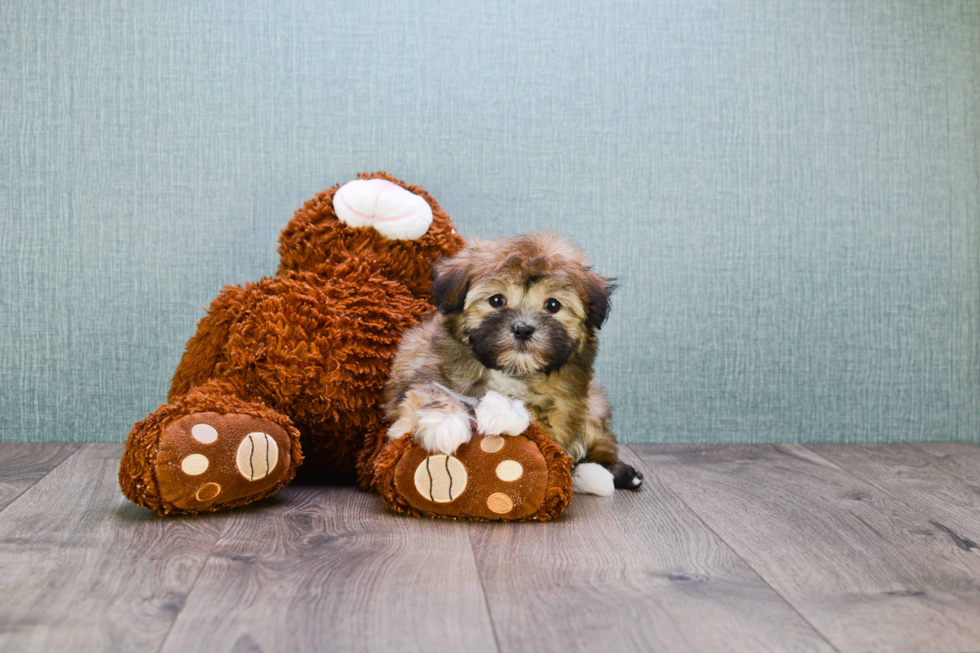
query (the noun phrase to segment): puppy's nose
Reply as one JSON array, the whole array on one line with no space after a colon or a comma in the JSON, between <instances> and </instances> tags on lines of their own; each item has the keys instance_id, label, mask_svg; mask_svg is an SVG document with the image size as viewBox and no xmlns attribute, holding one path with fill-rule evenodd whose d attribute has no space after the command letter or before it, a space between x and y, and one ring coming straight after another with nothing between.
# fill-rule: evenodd
<instances>
[{"instance_id":1,"label":"puppy's nose","mask_svg":"<svg viewBox=\"0 0 980 653\"><path fill-rule=\"evenodd\" d=\"M513 325L512 330L516 337L521 340L527 340L532 336L535 331L534 327L524 322L518 322Z\"/></svg>"}]
</instances>

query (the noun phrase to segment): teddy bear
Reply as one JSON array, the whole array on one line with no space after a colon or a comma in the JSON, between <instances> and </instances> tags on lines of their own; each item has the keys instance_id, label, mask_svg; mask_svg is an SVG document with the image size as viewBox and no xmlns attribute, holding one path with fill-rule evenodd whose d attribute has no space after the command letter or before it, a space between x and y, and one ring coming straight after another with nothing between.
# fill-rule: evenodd
<instances>
[{"instance_id":1,"label":"teddy bear","mask_svg":"<svg viewBox=\"0 0 980 653\"><path fill-rule=\"evenodd\" d=\"M559 516L571 500L571 459L533 423L521 436L475 436L452 455L429 455L410 437L388 439L382 408L384 386L401 336L434 309L430 268L439 258L452 256L467 245L446 213L426 191L377 171L319 193L298 210L279 236L280 263L275 276L241 286L226 286L213 301L188 344L173 377L167 402L134 426L128 437L119 472L120 487L129 500L167 516L233 509L270 496L292 481L299 468L309 481L326 484L355 483L377 492L388 508L411 515L478 520L546 520Z\"/></svg>"}]
</instances>

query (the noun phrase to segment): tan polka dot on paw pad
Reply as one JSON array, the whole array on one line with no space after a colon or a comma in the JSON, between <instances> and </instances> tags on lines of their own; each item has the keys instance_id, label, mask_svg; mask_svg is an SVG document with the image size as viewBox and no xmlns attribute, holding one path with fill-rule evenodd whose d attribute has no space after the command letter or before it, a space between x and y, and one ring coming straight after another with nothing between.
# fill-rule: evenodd
<instances>
[{"instance_id":1,"label":"tan polka dot on paw pad","mask_svg":"<svg viewBox=\"0 0 980 653\"><path fill-rule=\"evenodd\" d=\"M181 461L181 469L185 474L193 476L199 475L205 472L209 466L209 461L207 457L201 454L190 454Z\"/></svg>"},{"instance_id":2,"label":"tan polka dot on paw pad","mask_svg":"<svg viewBox=\"0 0 980 653\"><path fill-rule=\"evenodd\" d=\"M511 511L513 507L513 501L508 495L498 492L490 495L487 500L487 507L493 512L497 514L505 514Z\"/></svg>"},{"instance_id":3,"label":"tan polka dot on paw pad","mask_svg":"<svg viewBox=\"0 0 980 653\"><path fill-rule=\"evenodd\" d=\"M191 430L192 437L202 444L209 444L215 442L218 436L217 430L211 425L203 423L200 423L193 426Z\"/></svg>"},{"instance_id":4,"label":"tan polka dot on paw pad","mask_svg":"<svg viewBox=\"0 0 980 653\"><path fill-rule=\"evenodd\" d=\"M482 439L480 445L482 450L488 453L494 453L502 449L505 443L503 438L499 436L490 436Z\"/></svg>"},{"instance_id":5,"label":"tan polka dot on paw pad","mask_svg":"<svg viewBox=\"0 0 980 653\"><path fill-rule=\"evenodd\" d=\"M269 434L258 432L249 433L241 442L236 453L236 465L240 474L245 478L251 481L262 479L269 475L275 468L278 461L278 447L274 439Z\"/></svg>"},{"instance_id":6,"label":"tan polka dot on paw pad","mask_svg":"<svg viewBox=\"0 0 980 653\"><path fill-rule=\"evenodd\" d=\"M465 489L468 481L467 473L462 463L456 457L440 454L426 457L416 469L414 478L416 489L425 499L438 503L450 503L460 496Z\"/></svg>"},{"instance_id":7,"label":"tan polka dot on paw pad","mask_svg":"<svg viewBox=\"0 0 980 653\"><path fill-rule=\"evenodd\" d=\"M519 462L512 460L505 460L498 464L496 468L496 476L501 480L507 482L511 482L520 478L523 474L523 468Z\"/></svg>"},{"instance_id":8,"label":"tan polka dot on paw pad","mask_svg":"<svg viewBox=\"0 0 980 653\"><path fill-rule=\"evenodd\" d=\"M213 482L209 482L201 486L196 492L195 497L198 501L207 502L212 500L217 497L221 490L221 488L219 484Z\"/></svg>"}]
</instances>

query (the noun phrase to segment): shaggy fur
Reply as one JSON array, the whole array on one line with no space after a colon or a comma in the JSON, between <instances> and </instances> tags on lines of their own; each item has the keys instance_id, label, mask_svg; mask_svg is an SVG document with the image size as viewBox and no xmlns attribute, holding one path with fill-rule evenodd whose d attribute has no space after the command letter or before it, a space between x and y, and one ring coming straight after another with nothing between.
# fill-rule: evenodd
<instances>
[{"instance_id":1,"label":"shaggy fur","mask_svg":"<svg viewBox=\"0 0 980 653\"><path fill-rule=\"evenodd\" d=\"M593 363L598 349L598 331L608 316L612 281L593 272L585 255L566 241L548 233L478 242L436 266L433 293L439 311L406 335L393 366L386 392L388 418L394 423L390 438L412 433L424 448L449 454L469 438L468 432L454 435L451 429L468 414L467 408L440 388L489 401L497 392L522 402L541 430L575 460L599 463L613 474L617 487L634 489L640 485L643 476L618 460L616 438L609 429L610 413L604 394L593 378ZM499 420L500 405L490 410L482 404L476 408L477 429L485 433L485 423ZM437 429L444 437L429 437Z\"/></svg>"}]
</instances>

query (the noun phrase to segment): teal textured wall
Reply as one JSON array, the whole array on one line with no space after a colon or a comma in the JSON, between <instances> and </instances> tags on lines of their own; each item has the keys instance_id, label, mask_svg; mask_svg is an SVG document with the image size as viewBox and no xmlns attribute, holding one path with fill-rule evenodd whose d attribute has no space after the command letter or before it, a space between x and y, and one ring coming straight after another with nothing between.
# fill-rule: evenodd
<instances>
[{"instance_id":1,"label":"teal textured wall","mask_svg":"<svg viewBox=\"0 0 980 653\"><path fill-rule=\"evenodd\" d=\"M123 440L131 424L161 403L184 343L219 287L273 273L277 233L304 198L361 170L383 169L431 190L468 236L489 237L541 229L565 231L591 253L599 270L622 280L604 340L598 373L610 392L621 439L628 442L980 440L980 4L964 1L685 0L606 2L313 1L136 3L129 0L7 0L0 7L0 433L3 440Z\"/></svg>"}]
</instances>

